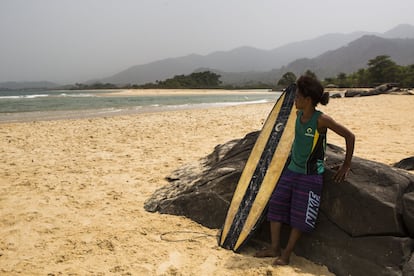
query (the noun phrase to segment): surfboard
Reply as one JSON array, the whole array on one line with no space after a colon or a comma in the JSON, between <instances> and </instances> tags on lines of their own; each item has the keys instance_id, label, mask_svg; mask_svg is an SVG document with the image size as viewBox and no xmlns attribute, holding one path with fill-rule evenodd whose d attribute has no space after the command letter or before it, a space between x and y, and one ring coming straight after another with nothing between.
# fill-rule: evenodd
<instances>
[{"instance_id":1,"label":"surfboard","mask_svg":"<svg viewBox=\"0 0 414 276\"><path fill-rule=\"evenodd\" d=\"M296 85L292 84L284 91L275 104L267 118L246 163L239 180L231 202L218 240L219 246L238 252L253 234L262 221L268 202L289 157L294 137L294 131L296 115L296 108L294 108L294 102Z\"/></svg>"}]
</instances>

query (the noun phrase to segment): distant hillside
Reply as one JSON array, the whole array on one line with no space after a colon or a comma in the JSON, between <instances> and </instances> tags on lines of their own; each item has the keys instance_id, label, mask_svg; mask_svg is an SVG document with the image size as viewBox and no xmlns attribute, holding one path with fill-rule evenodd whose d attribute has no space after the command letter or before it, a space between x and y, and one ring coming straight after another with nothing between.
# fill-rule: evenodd
<instances>
[{"instance_id":1,"label":"distant hillside","mask_svg":"<svg viewBox=\"0 0 414 276\"><path fill-rule=\"evenodd\" d=\"M348 45L332 51L329 51L319 56L312 59L306 58L299 59L281 68L263 72L252 72L232 73L216 70L212 70L216 73L221 75L223 84L243 85L247 84L260 82L265 83L276 83L285 72L293 72L297 75L303 74L306 70L310 70L316 73L319 78L323 79L327 77L335 77L340 73L352 73L362 68L367 68L368 61L379 55L387 55L399 65L407 65L414 64L414 39L387 39L371 35L367 35L348 44ZM206 67L202 70L208 70Z\"/></svg>"},{"instance_id":2,"label":"distant hillside","mask_svg":"<svg viewBox=\"0 0 414 276\"><path fill-rule=\"evenodd\" d=\"M41 81L37 82L1 82L0 85L0 91L1 89L8 90L13 90L32 89L50 89L58 87L59 85L55 83L51 82L44 81Z\"/></svg>"},{"instance_id":3,"label":"distant hillside","mask_svg":"<svg viewBox=\"0 0 414 276\"><path fill-rule=\"evenodd\" d=\"M180 74L189 74L200 68L208 68L212 71L221 74L223 83L239 84L258 81L274 83L281 73L290 70L294 72L302 72L307 68L319 73L320 77L327 76L341 72L347 73L366 66L367 61L375 56L370 55L376 53L389 55L398 63L411 44L406 47L401 43L388 41L384 38L414 38L414 26L408 25L400 25L382 34L359 32L348 34L329 34L309 40L292 43L270 50L262 50L250 47L242 47L227 51L215 52L204 56L195 54L182 57L165 59L146 64L134 66L110 77L99 80L104 83L127 84L142 84L164 80ZM397 52L401 50L405 52L399 56ZM369 47L365 52L361 52L365 47ZM363 36L363 40L358 42Z\"/></svg>"},{"instance_id":4,"label":"distant hillside","mask_svg":"<svg viewBox=\"0 0 414 276\"><path fill-rule=\"evenodd\" d=\"M400 65L407 65L414 64L414 39L387 39L376 36L368 35L349 43L347 46L331 51L329 51L313 59L299 59L282 68L281 71L286 72L290 71L296 74L300 74L309 69L316 73L320 78L333 77L340 73L352 73L362 68L366 68L369 60L381 55L388 55L395 62Z\"/></svg>"},{"instance_id":5,"label":"distant hillside","mask_svg":"<svg viewBox=\"0 0 414 276\"><path fill-rule=\"evenodd\" d=\"M242 47L229 51L215 52L205 56L195 54L177 58L170 58L142 65L134 66L112 76L99 81L104 82L123 84L130 83L141 84L163 80L172 76L182 74L188 74L201 67L206 68L212 68L219 71L226 72L234 72L267 71L278 68L302 57L315 57L329 50L335 49L344 45L367 33L359 32L349 34L329 34L310 40L288 44L271 50L262 50L250 47Z\"/></svg>"},{"instance_id":6,"label":"distant hillside","mask_svg":"<svg viewBox=\"0 0 414 276\"><path fill-rule=\"evenodd\" d=\"M414 38L414 26L407 24L401 24L390 30L384 33L382 37L387 38Z\"/></svg>"}]
</instances>

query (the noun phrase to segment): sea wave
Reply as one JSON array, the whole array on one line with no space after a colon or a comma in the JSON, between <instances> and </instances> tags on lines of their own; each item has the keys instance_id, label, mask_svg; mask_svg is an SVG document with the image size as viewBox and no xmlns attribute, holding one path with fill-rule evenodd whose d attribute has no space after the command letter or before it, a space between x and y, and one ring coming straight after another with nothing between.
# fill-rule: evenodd
<instances>
[{"instance_id":1,"label":"sea wave","mask_svg":"<svg viewBox=\"0 0 414 276\"><path fill-rule=\"evenodd\" d=\"M272 102L281 95L277 93L265 93L261 95L255 94L228 94L221 95L211 94L189 95L168 95L166 96L154 95L119 97L98 97L92 93L57 91L50 92L46 91L43 93L35 93L31 94L27 93L19 95L0 95L0 114L13 113L43 111L64 111L68 112L72 110L97 110L111 108L126 110L137 110L140 112L151 112L157 110L169 110L189 108L191 109L198 108L226 106Z\"/></svg>"},{"instance_id":2,"label":"sea wave","mask_svg":"<svg viewBox=\"0 0 414 276\"><path fill-rule=\"evenodd\" d=\"M0 96L0 99L31 99L35 98L46 97L51 96L47 94L34 94L32 95L25 95L9 96Z\"/></svg>"},{"instance_id":3,"label":"sea wave","mask_svg":"<svg viewBox=\"0 0 414 276\"><path fill-rule=\"evenodd\" d=\"M92 94L85 93L73 94L62 93L57 96L66 97L96 97L96 95Z\"/></svg>"},{"instance_id":4,"label":"sea wave","mask_svg":"<svg viewBox=\"0 0 414 276\"><path fill-rule=\"evenodd\" d=\"M239 102L193 103L189 103L172 105L167 105L159 104L143 106L133 106L121 108L105 108L82 110L64 110L42 111L22 112L4 113L0 112L0 123L11 122L39 121L46 120L76 119L79 118L89 118L122 115L127 115L141 113L170 111L190 109L200 109L216 107L236 106L237 105L256 104L272 102L274 101L263 99L262 100Z\"/></svg>"},{"instance_id":5,"label":"sea wave","mask_svg":"<svg viewBox=\"0 0 414 276\"><path fill-rule=\"evenodd\" d=\"M160 104L156 104L144 107L145 106L134 107L140 109L145 108L146 110L150 110L151 108L155 109L166 110L187 109L194 109L201 108L216 107L235 106L240 105L257 104L273 102L275 100L265 99L259 99L261 100L247 101L243 101L221 102L216 102L194 103L189 103L170 105L166 104L162 105Z\"/></svg>"}]
</instances>

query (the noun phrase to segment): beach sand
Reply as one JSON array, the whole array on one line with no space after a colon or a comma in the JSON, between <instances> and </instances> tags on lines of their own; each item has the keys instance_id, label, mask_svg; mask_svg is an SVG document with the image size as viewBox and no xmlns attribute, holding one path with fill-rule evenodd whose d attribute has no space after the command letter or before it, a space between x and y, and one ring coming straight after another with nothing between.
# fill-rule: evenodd
<instances>
[{"instance_id":1,"label":"beach sand","mask_svg":"<svg viewBox=\"0 0 414 276\"><path fill-rule=\"evenodd\" d=\"M168 184L164 178L177 168L185 164L195 162L211 152L215 146L260 129L273 104L255 104L215 108L134 114L122 116L0 124L0 274L5 275L256 275L332 275L326 267L314 264L301 257L293 256L289 267L272 267L272 258L258 259L253 257L254 251L248 248L240 255L217 246L217 229L209 229L183 217L146 212L143 207L144 201L150 197L156 189ZM414 154L412 143L414 128L411 121L414 96L381 95L369 97L332 99L328 106L320 108L356 133L356 156L391 164ZM327 137L330 143L344 146L342 139L330 132Z\"/></svg>"}]
</instances>

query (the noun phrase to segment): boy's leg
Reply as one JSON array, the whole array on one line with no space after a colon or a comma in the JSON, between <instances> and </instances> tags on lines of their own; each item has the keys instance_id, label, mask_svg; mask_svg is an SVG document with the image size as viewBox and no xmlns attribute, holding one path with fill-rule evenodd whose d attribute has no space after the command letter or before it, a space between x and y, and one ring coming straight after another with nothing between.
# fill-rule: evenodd
<instances>
[{"instance_id":1,"label":"boy's leg","mask_svg":"<svg viewBox=\"0 0 414 276\"><path fill-rule=\"evenodd\" d=\"M278 257L281 255L280 242L280 234L282 223L289 224L290 220L290 207L291 203L292 183L293 177L292 179L292 174L289 170L285 170L282 174L277 186L272 195L270 199L267 217L270 222L271 238L271 247L267 249L260 251L255 254L256 257Z\"/></svg>"},{"instance_id":2,"label":"boy's leg","mask_svg":"<svg viewBox=\"0 0 414 276\"><path fill-rule=\"evenodd\" d=\"M275 222L271 221L270 223L271 237L271 247L260 251L256 252L255 257L280 257L281 255L280 242L280 237L281 225L283 225L279 222Z\"/></svg>"},{"instance_id":3,"label":"boy's leg","mask_svg":"<svg viewBox=\"0 0 414 276\"><path fill-rule=\"evenodd\" d=\"M321 192L322 192L323 180L322 175L306 175L302 176L298 176L297 182L301 185L295 185L292 194L292 202L291 206L294 206L295 212L291 212L290 221L291 230L288 243L280 258L277 258L274 263L276 265L285 265L289 264L290 256L296 244L303 232L310 232L314 229L319 209Z\"/></svg>"},{"instance_id":4,"label":"boy's leg","mask_svg":"<svg viewBox=\"0 0 414 276\"><path fill-rule=\"evenodd\" d=\"M290 260L291 253L292 253L296 244L300 237L301 237L302 233L299 229L293 228L292 228L290 232L288 243L281 256L277 258L274 262L274 265L288 265Z\"/></svg>"},{"instance_id":5,"label":"boy's leg","mask_svg":"<svg viewBox=\"0 0 414 276\"><path fill-rule=\"evenodd\" d=\"M279 222L272 222L270 223L271 229L271 248L274 253L275 253L274 257L277 257L281 255L280 242L280 236L281 228L282 224Z\"/></svg>"}]
</instances>

